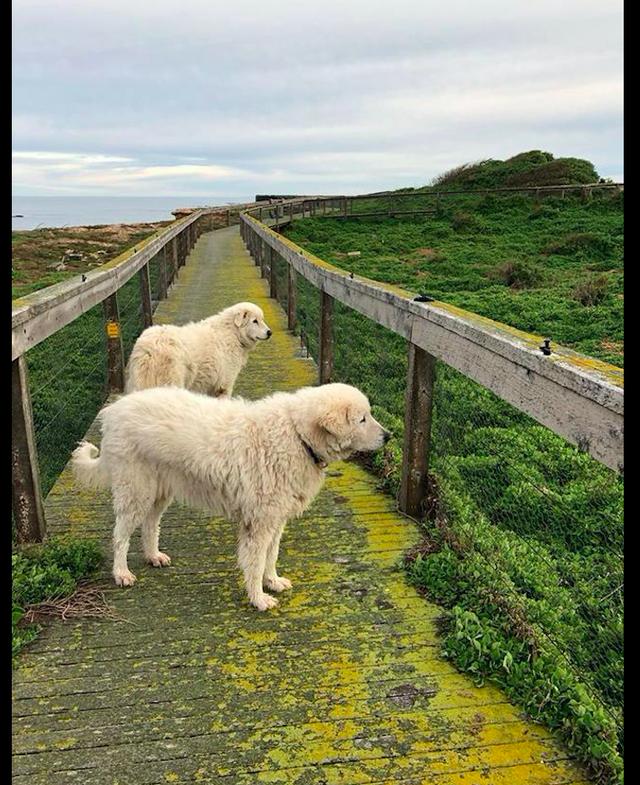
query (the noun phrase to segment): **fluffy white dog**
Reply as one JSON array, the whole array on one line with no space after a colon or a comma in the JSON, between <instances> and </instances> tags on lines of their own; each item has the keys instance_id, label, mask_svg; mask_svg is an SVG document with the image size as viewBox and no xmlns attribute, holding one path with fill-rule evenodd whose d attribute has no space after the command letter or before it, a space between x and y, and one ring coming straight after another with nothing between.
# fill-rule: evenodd
<instances>
[{"instance_id":1,"label":"fluffy white dog","mask_svg":"<svg viewBox=\"0 0 640 785\"><path fill-rule=\"evenodd\" d=\"M73 466L77 479L88 486L111 486L116 520L113 537L114 554L113 573L117 585L130 586L136 581L127 564L130 536L139 525L145 559L154 566L170 565L170 558L159 550L159 519L174 497L189 505L203 507L238 524L238 560L251 604L262 611L276 606L278 600L263 591L263 586L276 592L291 588L291 582L275 572L280 540L286 521L305 512L322 486L326 464L349 457L353 452L378 450L391 435L371 416L369 401L357 388L342 384L331 384L304 388L294 393L278 393L254 402L237 399L215 399L173 387L151 389L130 394L105 407L100 414L103 435L101 449L83 441L73 453Z\"/></svg>"},{"instance_id":2,"label":"fluffy white dog","mask_svg":"<svg viewBox=\"0 0 640 785\"><path fill-rule=\"evenodd\" d=\"M177 386L213 396L231 397L235 381L247 361L249 352L262 340L268 339L272 333L265 321L263 311L253 303L241 302L199 322L193 322L183 325L155 325L144 330L134 345L127 368L126 392L162 386Z\"/></svg>"}]
</instances>

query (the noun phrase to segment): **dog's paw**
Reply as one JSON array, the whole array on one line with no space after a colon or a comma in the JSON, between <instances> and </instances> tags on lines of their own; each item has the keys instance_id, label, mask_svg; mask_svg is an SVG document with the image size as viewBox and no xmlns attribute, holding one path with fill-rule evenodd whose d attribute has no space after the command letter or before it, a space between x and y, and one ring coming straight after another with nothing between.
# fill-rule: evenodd
<instances>
[{"instance_id":1,"label":"dog's paw","mask_svg":"<svg viewBox=\"0 0 640 785\"><path fill-rule=\"evenodd\" d=\"M114 578L116 585L124 587L128 586L132 586L136 581L136 577L133 573L128 570L121 571L123 572L114 573Z\"/></svg>"},{"instance_id":2,"label":"dog's paw","mask_svg":"<svg viewBox=\"0 0 640 785\"><path fill-rule=\"evenodd\" d=\"M278 600L268 594L264 594L251 603L260 611L265 611L273 608L278 605Z\"/></svg>"},{"instance_id":3,"label":"dog's paw","mask_svg":"<svg viewBox=\"0 0 640 785\"><path fill-rule=\"evenodd\" d=\"M152 556L147 556L146 559L148 563L155 567L163 567L171 565L171 559L166 553L158 552Z\"/></svg>"},{"instance_id":4,"label":"dog's paw","mask_svg":"<svg viewBox=\"0 0 640 785\"><path fill-rule=\"evenodd\" d=\"M276 578L272 579L266 579L265 584L270 590L277 592L281 592L292 588L292 584L291 581L284 577L280 576L276 576Z\"/></svg>"}]
</instances>

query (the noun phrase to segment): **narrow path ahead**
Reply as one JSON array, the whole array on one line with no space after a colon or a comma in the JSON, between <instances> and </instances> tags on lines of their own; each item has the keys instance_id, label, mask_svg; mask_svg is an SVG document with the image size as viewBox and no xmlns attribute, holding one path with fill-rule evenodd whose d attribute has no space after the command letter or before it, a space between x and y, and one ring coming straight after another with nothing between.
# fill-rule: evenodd
<instances>
[{"instance_id":1,"label":"narrow path ahead","mask_svg":"<svg viewBox=\"0 0 640 785\"><path fill-rule=\"evenodd\" d=\"M376 491L373 478L350 462L332 467L325 488L310 511L285 531L279 565L295 585L276 610L262 615L249 607L234 560L234 530L227 522L174 504L165 516L161 544L174 560L169 570L143 566L135 537L129 562L139 581L131 590L107 590L121 622L88 620L52 624L22 658L14 677L14 784L19 785L157 785L168 783L335 785L386 783L454 785L557 785L587 781L545 730L529 722L493 687L478 688L440 657L436 629L438 610L408 586L398 565L402 553L418 539L417 527L394 512L392 500ZM243 247L236 226L201 236L169 297L156 311L155 322L183 322L204 317L238 300L251 300L262 306L275 337L254 352L235 392L250 398L315 382L315 365L299 356L298 341L286 331L285 319ZM77 489L67 468L46 500L51 531L99 537L108 553L113 520L109 494Z\"/></svg>"}]
</instances>

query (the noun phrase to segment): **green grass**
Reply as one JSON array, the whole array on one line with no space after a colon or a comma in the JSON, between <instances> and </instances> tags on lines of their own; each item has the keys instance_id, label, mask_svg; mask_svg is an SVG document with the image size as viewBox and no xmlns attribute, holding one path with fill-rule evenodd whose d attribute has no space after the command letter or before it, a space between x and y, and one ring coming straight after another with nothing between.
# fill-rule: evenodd
<instances>
[{"instance_id":1,"label":"green grass","mask_svg":"<svg viewBox=\"0 0 640 785\"><path fill-rule=\"evenodd\" d=\"M436 215L418 219L354 219L345 222L318 218L295 222L286 235L324 259L355 273L406 287L521 329L551 337L553 341L620 366L623 362L623 194L613 197L606 195L584 202L580 199L550 197L537 202L530 197L451 197L441 202ZM585 306L575 294L576 288L596 279L604 281L602 298L594 306ZM519 268L527 274L514 284L501 272L506 264ZM386 200L358 202L358 209L369 210ZM349 251L360 251L360 257L347 257Z\"/></svg>"},{"instance_id":2,"label":"green grass","mask_svg":"<svg viewBox=\"0 0 640 785\"><path fill-rule=\"evenodd\" d=\"M102 558L97 543L91 540L53 539L44 544L22 549L12 554L12 653L14 657L30 642L36 637L41 627L37 624L27 624L24 619L26 611L33 606L46 600L65 598L73 594L80 580L92 575L100 564Z\"/></svg>"},{"instance_id":3,"label":"green grass","mask_svg":"<svg viewBox=\"0 0 640 785\"><path fill-rule=\"evenodd\" d=\"M433 429L432 492L423 548L406 560L409 578L449 610L444 631L446 653L463 671L498 682L526 711L558 732L603 782L620 780L623 724L622 617L623 484L612 472L464 376L438 362ZM436 215L418 219L304 219L286 228L288 237L324 259L359 274L423 293L622 365L622 196L602 195L591 199L465 196L442 199ZM372 465L388 492L397 494L400 477L407 347L403 340L336 302L334 318L336 379L357 385L372 399L375 414L397 435L384 453L373 458ZM318 291L299 278L298 316L312 355L317 357ZM380 198L358 206L376 210L389 201Z\"/></svg>"}]
</instances>

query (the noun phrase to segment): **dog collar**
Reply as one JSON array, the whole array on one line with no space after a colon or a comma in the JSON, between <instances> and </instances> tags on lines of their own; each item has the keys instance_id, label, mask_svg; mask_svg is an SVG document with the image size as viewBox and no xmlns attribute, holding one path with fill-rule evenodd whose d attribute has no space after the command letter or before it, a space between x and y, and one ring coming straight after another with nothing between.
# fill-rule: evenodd
<instances>
[{"instance_id":1,"label":"dog collar","mask_svg":"<svg viewBox=\"0 0 640 785\"><path fill-rule=\"evenodd\" d=\"M321 469L325 469L328 465L327 462L320 458L317 454L311 447L311 446L302 439L302 442L308 453L311 458L316 466Z\"/></svg>"}]
</instances>

